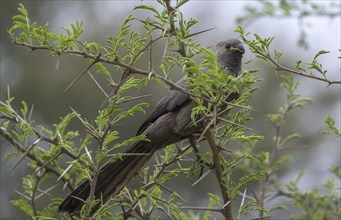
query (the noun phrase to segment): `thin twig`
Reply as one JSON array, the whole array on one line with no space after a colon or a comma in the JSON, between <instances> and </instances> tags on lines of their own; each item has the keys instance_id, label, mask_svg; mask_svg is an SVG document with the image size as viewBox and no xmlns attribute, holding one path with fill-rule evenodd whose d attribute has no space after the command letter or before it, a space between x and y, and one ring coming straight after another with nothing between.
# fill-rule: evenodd
<instances>
[{"instance_id":1,"label":"thin twig","mask_svg":"<svg viewBox=\"0 0 341 220\"><path fill-rule=\"evenodd\" d=\"M341 81L334 81L312 75L306 74L300 71L294 70L283 66L277 62L272 58L270 54L265 54L252 45L249 44L249 47L256 53L267 60L275 66L278 71L283 71L288 72L305 77L321 81L326 82L329 84L327 85L337 84L341 84ZM244 42L248 42L248 40L243 36L241 36Z\"/></svg>"},{"instance_id":2,"label":"thin twig","mask_svg":"<svg viewBox=\"0 0 341 220\"><path fill-rule=\"evenodd\" d=\"M220 212L221 214L222 210L221 209L213 208L206 207L202 207L186 206L182 206L182 209L198 210L209 211Z\"/></svg>"},{"instance_id":3,"label":"thin twig","mask_svg":"<svg viewBox=\"0 0 341 220\"><path fill-rule=\"evenodd\" d=\"M24 194L16 190L13 191L15 192L22 196L28 200L31 200L31 198Z\"/></svg>"},{"instance_id":4,"label":"thin twig","mask_svg":"<svg viewBox=\"0 0 341 220\"><path fill-rule=\"evenodd\" d=\"M210 28L200 31L187 35L186 38L189 38L194 36L197 35L210 31L216 29L216 27L212 27L214 28Z\"/></svg>"},{"instance_id":5,"label":"thin twig","mask_svg":"<svg viewBox=\"0 0 341 220\"><path fill-rule=\"evenodd\" d=\"M252 131L252 129L242 125L229 120L225 119L221 117L218 117L218 119L226 122L237 126L245 129L248 130Z\"/></svg>"},{"instance_id":6,"label":"thin twig","mask_svg":"<svg viewBox=\"0 0 341 220\"><path fill-rule=\"evenodd\" d=\"M107 93L105 91L100 85L98 82L93 76L89 70L88 73L90 77L91 77L97 86L106 97L107 99L109 97Z\"/></svg>"},{"instance_id":7,"label":"thin twig","mask_svg":"<svg viewBox=\"0 0 341 220\"><path fill-rule=\"evenodd\" d=\"M26 153L26 148L23 146L17 141L8 135L5 130L1 127L0 130L0 136L1 136L7 140L10 144L14 146L20 151L24 153L25 151ZM28 158L36 162L38 166L43 166L44 164L44 162L39 159L36 155L32 154L30 153L31 152L27 153L27 158ZM61 174L57 169L51 166L49 166L45 165L45 168L47 171L52 173L59 177ZM66 183L67 183L68 188L72 191L74 190L74 186L69 182L69 180L64 177L62 177L61 180Z\"/></svg>"},{"instance_id":8,"label":"thin twig","mask_svg":"<svg viewBox=\"0 0 341 220\"><path fill-rule=\"evenodd\" d=\"M129 73L139 74L141 75L148 76L150 75L157 78L161 80L167 84L173 89L175 89L183 93L184 93L190 97L194 97L199 98L205 101L212 103L215 102L208 98L198 95L192 93L187 90L187 89L180 86L168 79L159 75L154 72L152 72L136 68L132 66L123 63L117 60L109 60L97 55L91 54L83 51L75 50L65 50L64 52L65 54L74 55L79 55L85 57L83 58L88 58L98 60L97 62L100 62L114 65L119 66L129 71ZM13 43L18 45L36 49L48 50L48 48L40 46L33 45L21 42L13 41ZM231 103L226 101L225 104L227 104L236 107L245 109L252 110L252 109L236 104Z\"/></svg>"},{"instance_id":9,"label":"thin twig","mask_svg":"<svg viewBox=\"0 0 341 220\"><path fill-rule=\"evenodd\" d=\"M42 169L54 160L58 158L62 153L60 152L58 153L51 158L51 159L41 166L38 167L34 172L34 173L38 173L38 171L40 171Z\"/></svg>"},{"instance_id":10,"label":"thin twig","mask_svg":"<svg viewBox=\"0 0 341 220\"><path fill-rule=\"evenodd\" d=\"M71 88L71 86L79 80L90 68L98 62L99 62L99 57L100 59L101 55L100 53L95 59L89 66L85 68L85 70L78 75L67 87L63 92L66 93L64 92L68 91L69 88Z\"/></svg>"},{"instance_id":11,"label":"thin twig","mask_svg":"<svg viewBox=\"0 0 341 220\"><path fill-rule=\"evenodd\" d=\"M154 180L148 183L147 183L143 186L141 188L148 192L149 191L151 190L154 185L158 184L157 179L164 173L165 173L166 168L177 161L179 160L177 159L189 149L191 148L190 144L182 149L179 149L176 156L175 156L167 163L165 163L165 162L161 164L157 174L154 179ZM137 205L141 198L146 197L144 196L146 195L142 194L135 198L135 200L130 203L130 208L124 213L128 216L130 216L132 212L136 209Z\"/></svg>"},{"instance_id":12,"label":"thin twig","mask_svg":"<svg viewBox=\"0 0 341 220\"><path fill-rule=\"evenodd\" d=\"M204 174L200 176L201 177L190 186L192 187L196 185L200 182L211 173L215 170L211 169L208 169Z\"/></svg>"},{"instance_id":13,"label":"thin twig","mask_svg":"<svg viewBox=\"0 0 341 220\"><path fill-rule=\"evenodd\" d=\"M131 97L125 100L121 100L117 101L117 104L122 104L128 102L133 101L144 98L152 96L149 94L146 95L142 95L134 97Z\"/></svg>"},{"instance_id":14,"label":"thin twig","mask_svg":"<svg viewBox=\"0 0 341 220\"><path fill-rule=\"evenodd\" d=\"M41 196L46 195L52 197L54 196L50 194L49 191L50 191L57 187L59 185L57 184L54 185L45 190L44 190L37 189L37 191L41 192L37 197L36 195L35 200L39 199Z\"/></svg>"},{"instance_id":15,"label":"thin twig","mask_svg":"<svg viewBox=\"0 0 341 220\"><path fill-rule=\"evenodd\" d=\"M24 152L17 162L16 162L10 170L11 173L19 164L27 155L33 148L35 145L41 141L41 138L39 138L31 144L27 149L26 152Z\"/></svg>"}]
</instances>

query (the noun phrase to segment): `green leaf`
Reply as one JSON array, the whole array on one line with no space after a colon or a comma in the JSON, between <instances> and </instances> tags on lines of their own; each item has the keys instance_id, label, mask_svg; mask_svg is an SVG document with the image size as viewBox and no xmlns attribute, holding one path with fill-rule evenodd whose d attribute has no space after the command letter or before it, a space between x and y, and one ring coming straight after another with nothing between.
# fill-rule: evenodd
<instances>
[{"instance_id":1,"label":"green leaf","mask_svg":"<svg viewBox=\"0 0 341 220\"><path fill-rule=\"evenodd\" d=\"M275 54L275 60L278 61L279 59L283 54L283 53L276 50L274 50Z\"/></svg>"},{"instance_id":2,"label":"green leaf","mask_svg":"<svg viewBox=\"0 0 341 220\"><path fill-rule=\"evenodd\" d=\"M133 144L141 141L145 142L149 142L149 139L145 136L136 136L134 137L133 137L122 142L123 143L115 144L113 148L114 149L119 148L132 145Z\"/></svg>"},{"instance_id":3,"label":"green leaf","mask_svg":"<svg viewBox=\"0 0 341 220\"><path fill-rule=\"evenodd\" d=\"M148 10L152 11L156 16L156 17L160 18L161 16L157 10L153 7L148 5L137 5L139 6L135 6L134 9L135 10L139 9Z\"/></svg>"},{"instance_id":4,"label":"green leaf","mask_svg":"<svg viewBox=\"0 0 341 220\"><path fill-rule=\"evenodd\" d=\"M254 211L262 211L266 213L267 213L267 210L265 208L258 205L257 202L251 201L249 202L248 202L241 207L238 212L237 219L242 219L242 217L248 215Z\"/></svg>"},{"instance_id":5,"label":"green leaf","mask_svg":"<svg viewBox=\"0 0 341 220\"><path fill-rule=\"evenodd\" d=\"M98 68L96 71L96 73L102 73L104 74L111 79L111 75L107 68L105 67L103 63L98 62L94 65Z\"/></svg>"},{"instance_id":6,"label":"green leaf","mask_svg":"<svg viewBox=\"0 0 341 220\"><path fill-rule=\"evenodd\" d=\"M24 117L25 117L28 111L28 107L25 101L23 101L21 102L23 107L20 109L21 112Z\"/></svg>"},{"instance_id":7,"label":"green leaf","mask_svg":"<svg viewBox=\"0 0 341 220\"><path fill-rule=\"evenodd\" d=\"M18 11L22 13L23 15L27 17L28 15L28 11L27 11L22 3L19 3Z\"/></svg>"},{"instance_id":8,"label":"green leaf","mask_svg":"<svg viewBox=\"0 0 341 220\"><path fill-rule=\"evenodd\" d=\"M269 212L270 213L274 211L281 210L288 210L289 209L288 206L284 205L277 205L279 206L275 206L270 209Z\"/></svg>"},{"instance_id":9,"label":"green leaf","mask_svg":"<svg viewBox=\"0 0 341 220\"><path fill-rule=\"evenodd\" d=\"M214 201L216 202L214 203L221 204L220 201L221 200L220 197L212 193L207 193L208 196Z\"/></svg>"},{"instance_id":10,"label":"green leaf","mask_svg":"<svg viewBox=\"0 0 341 220\"><path fill-rule=\"evenodd\" d=\"M300 138L302 136L297 133L292 133L294 134L289 135L282 140L280 144L282 146L284 146L286 143L288 141L296 138Z\"/></svg>"},{"instance_id":11,"label":"green leaf","mask_svg":"<svg viewBox=\"0 0 341 220\"><path fill-rule=\"evenodd\" d=\"M267 173L266 171L258 171L254 173L247 173L242 176L242 178L240 178L238 183L237 188L238 191L245 187L247 185L258 180L262 177L263 177L268 174Z\"/></svg>"},{"instance_id":12,"label":"green leaf","mask_svg":"<svg viewBox=\"0 0 341 220\"><path fill-rule=\"evenodd\" d=\"M177 2L177 3L175 7L175 8L179 8L180 7L189 1L190 0L180 0L178 1Z\"/></svg>"},{"instance_id":13,"label":"green leaf","mask_svg":"<svg viewBox=\"0 0 341 220\"><path fill-rule=\"evenodd\" d=\"M341 137L341 133L340 131L336 126L335 121L330 115L326 115L328 116L325 116L324 121L327 126L328 126L329 130L324 130L320 132L323 134L325 134L334 135L338 137Z\"/></svg>"},{"instance_id":14,"label":"green leaf","mask_svg":"<svg viewBox=\"0 0 341 220\"><path fill-rule=\"evenodd\" d=\"M315 60L320 56L324 54L330 53L330 52L325 50L321 50L317 53L316 54L313 59L314 60Z\"/></svg>"},{"instance_id":15,"label":"green leaf","mask_svg":"<svg viewBox=\"0 0 341 220\"><path fill-rule=\"evenodd\" d=\"M118 139L119 137L119 133L116 131L110 131L106 136L106 137L103 143L105 147L106 146L107 146L112 142Z\"/></svg>"},{"instance_id":16,"label":"green leaf","mask_svg":"<svg viewBox=\"0 0 341 220\"><path fill-rule=\"evenodd\" d=\"M21 154L18 152L11 152L4 155L4 160L7 161L16 157L20 156Z\"/></svg>"},{"instance_id":17,"label":"green leaf","mask_svg":"<svg viewBox=\"0 0 341 220\"><path fill-rule=\"evenodd\" d=\"M258 141L262 140L265 138L262 136L252 135L248 136L242 135L241 136L237 135L232 139L235 139L242 142Z\"/></svg>"},{"instance_id":18,"label":"green leaf","mask_svg":"<svg viewBox=\"0 0 341 220\"><path fill-rule=\"evenodd\" d=\"M22 198L20 198L16 200L11 200L10 203L15 206L17 207L22 211L33 219L34 219L34 214L32 213L34 213L32 208L26 199Z\"/></svg>"},{"instance_id":19,"label":"green leaf","mask_svg":"<svg viewBox=\"0 0 341 220\"><path fill-rule=\"evenodd\" d=\"M129 116L133 116L135 112L141 112L145 113L145 112L144 108L148 106L148 103L139 103L135 105L128 110L126 111L121 112L118 116L119 121L120 120Z\"/></svg>"}]
</instances>

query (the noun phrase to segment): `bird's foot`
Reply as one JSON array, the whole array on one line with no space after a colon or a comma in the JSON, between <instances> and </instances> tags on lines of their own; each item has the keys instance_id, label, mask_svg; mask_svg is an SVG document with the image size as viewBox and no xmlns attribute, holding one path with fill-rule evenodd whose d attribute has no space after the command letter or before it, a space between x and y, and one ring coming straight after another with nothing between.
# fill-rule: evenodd
<instances>
[{"instance_id":1,"label":"bird's foot","mask_svg":"<svg viewBox=\"0 0 341 220\"><path fill-rule=\"evenodd\" d=\"M198 177L199 179L202 175L205 168L205 167L209 167L207 168L211 169L213 168L213 164L201 158L202 157L198 154L196 154L197 159L196 159L195 163L198 164L199 164L200 168L199 177Z\"/></svg>"}]
</instances>

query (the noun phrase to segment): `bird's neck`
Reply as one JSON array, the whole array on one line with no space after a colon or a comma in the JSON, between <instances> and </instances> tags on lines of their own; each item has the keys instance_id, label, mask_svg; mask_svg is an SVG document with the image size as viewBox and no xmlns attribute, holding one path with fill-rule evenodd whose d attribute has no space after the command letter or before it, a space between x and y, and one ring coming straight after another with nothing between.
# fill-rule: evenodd
<instances>
[{"instance_id":1,"label":"bird's neck","mask_svg":"<svg viewBox=\"0 0 341 220\"><path fill-rule=\"evenodd\" d=\"M237 76L241 69L241 65L233 65L231 66L226 66L229 71L231 75Z\"/></svg>"},{"instance_id":2,"label":"bird's neck","mask_svg":"<svg viewBox=\"0 0 341 220\"><path fill-rule=\"evenodd\" d=\"M232 63L221 63L219 64L229 70L230 74L235 76L239 75L238 74L241 70L241 61L239 61L239 62L231 64Z\"/></svg>"},{"instance_id":3,"label":"bird's neck","mask_svg":"<svg viewBox=\"0 0 341 220\"><path fill-rule=\"evenodd\" d=\"M228 69L230 73L230 74L235 76L241 71L242 61L242 56L237 56L231 57L231 56L227 58L224 57L221 59L220 60L218 56L218 61L221 66Z\"/></svg>"}]
</instances>

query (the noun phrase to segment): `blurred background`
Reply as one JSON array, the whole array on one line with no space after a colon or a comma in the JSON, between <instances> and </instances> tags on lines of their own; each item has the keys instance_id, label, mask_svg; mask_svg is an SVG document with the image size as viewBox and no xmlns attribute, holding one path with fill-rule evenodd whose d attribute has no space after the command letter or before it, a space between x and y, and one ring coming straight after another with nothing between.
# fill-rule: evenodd
<instances>
[{"instance_id":1,"label":"blurred background","mask_svg":"<svg viewBox=\"0 0 341 220\"><path fill-rule=\"evenodd\" d=\"M87 67L89 61L78 57L66 56L61 57L59 68L55 72L57 57L52 57L45 51L35 51L31 54L29 49L12 44L6 31L11 27L12 22L11 17L17 14L18 1L0 1L1 36L0 57L0 73L1 101L6 100L8 86L12 97L15 97L14 106L19 107L22 99L34 106L33 118L36 123L49 127L58 122L60 117L70 112L70 106L90 120L96 116L99 106L106 100L89 76L82 77L66 94L62 92L75 77ZM323 121L324 117L329 114L336 120L337 127L340 127L340 85L332 85L328 87L326 83L299 77L295 78L304 84L297 90L302 96L312 98L314 103L301 110L294 111L289 118L283 134L298 133L303 137L290 143L294 146L307 146L308 148L294 150L287 152L293 161L280 171L280 181L287 182L295 178L302 169L306 172L300 184L302 189L320 186L330 175L329 168L340 160L340 141L336 137L319 134L326 126ZM263 37L275 37L272 47L284 53L281 62L284 66L293 68L297 60L310 61L319 50L327 50L331 52L323 56L319 60L328 71L329 79L340 80L340 59L338 59L340 46L340 17L333 18L312 16L304 19L306 35L305 39L309 45L308 50L297 45L300 34L299 24L295 18L286 18L276 19L269 17L260 19L245 27L246 32L256 33ZM132 11L133 7L142 3L139 1L24 1L24 5L29 12L32 21L37 21L38 25L49 23L50 31L63 32L62 27L79 20L84 22L85 33L79 40L89 41L105 42L105 35L117 34L120 24ZM237 28L236 18L245 15L244 7L248 5L257 6L257 1L191 1L182 7L182 11L186 18L193 18L201 22L193 28L193 32L213 27L217 28L195 38L204 46L215 48L216 43L227 38L238 37L233 31ZM264 115L276 112L285 99L285 93L279 86L279 82L272 68L264 62L255 58L250 52L246 51L244 62L254 59L252 63L245 64L244 68L255 68L260 70L258 74L263 80L258 84L259 88L254 94L249 104L255 108L254 120L247 124L259 135L264 135L265 139L257 144L257 149L270 149L274 130ZM8 202L18 196L14 190L21 191L21 178L30 171L24 161L13 172L9 172L16 160L4 161L3 155L16 150L1 138L1 167L1 219L24 219L28 218ZM180 192L190 204L202 206L207 204L206 191L217 191L209 181L204 181L194 187L190 187L196 180L184 177L175 179L171 184L181 184ZM135 94L153 94L144 101L150 102L150 109L168 90L152 82ZM121 136L125 139L134 135L139 124L145 119L146 115L138 114L121 126ZM156 54L161 56L164 45L161 41L158 48L154 48ZM287 217L280 211L272 214L274 219ZM175 71L169 75L175 81L181 76ZM145 17L146 15L140 12L134 12L135 17ZM71 129L80 129L80 124L73 123ZM141 4L149 4L157 7L154 1L146 1ZM274 200L269 206L286 201ZM136 29L142 28L140 24L136 23Z\"/></svg>"}]
</instances>

